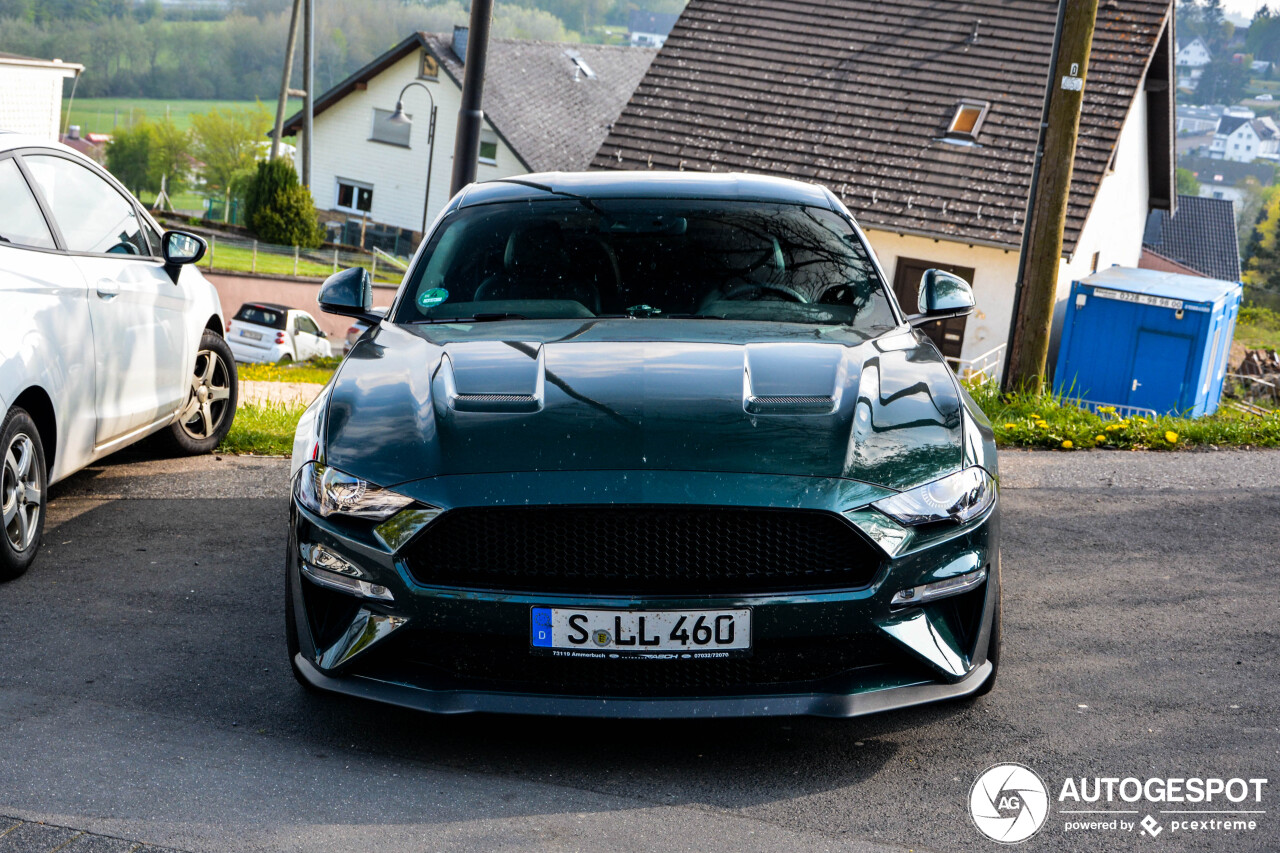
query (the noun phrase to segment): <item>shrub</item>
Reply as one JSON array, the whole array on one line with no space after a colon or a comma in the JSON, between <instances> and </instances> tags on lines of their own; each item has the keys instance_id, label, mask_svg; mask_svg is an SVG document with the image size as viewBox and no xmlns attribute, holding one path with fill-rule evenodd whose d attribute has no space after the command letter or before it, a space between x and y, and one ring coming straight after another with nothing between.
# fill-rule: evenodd
<instances>
[{"instance_id":1,"label":"shrub","mask_svg":"<svg viewBox=\"0 0 1280 853\"><path fill-rule=\"evenodd\" d=\"M258 162L257 170L245 189L245 223L262 241L283 245L295 245L314 248L322 243L322 235L312 197L308 189L300 185L296 172L286 159Z\"/></svg>"}]
</instances>

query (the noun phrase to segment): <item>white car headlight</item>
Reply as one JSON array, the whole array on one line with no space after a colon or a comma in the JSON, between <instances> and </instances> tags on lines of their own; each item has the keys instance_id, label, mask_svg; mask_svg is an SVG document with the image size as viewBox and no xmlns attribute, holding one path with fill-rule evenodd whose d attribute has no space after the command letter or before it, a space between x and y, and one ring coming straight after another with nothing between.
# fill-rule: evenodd
<instances>
[{"instance_id":1,"label":"white car headlight","mask_svg":"<svg viewBox=\"0 0 1280 853\"><path fill-rule=\"evenodd\" d=\"M324 517L338 514L380 521L385 520L415 501L411 498L378 486L334 468L315 462L307 462L299 471L296 491L299 502L308 509Z\"/></svg>"},{"instance_id":2,"label":"white car headlight","mask_svg":"<svg viewBox=\"0 0 1280 853\"><path fill-rule=\"evenodd\" d=\"M984 468L973 466L940 479L874 503L874 507L903 525L914 526L949 521L964 523L983 515L996 501L996 483Z\"/></svg>"}]
</instances>

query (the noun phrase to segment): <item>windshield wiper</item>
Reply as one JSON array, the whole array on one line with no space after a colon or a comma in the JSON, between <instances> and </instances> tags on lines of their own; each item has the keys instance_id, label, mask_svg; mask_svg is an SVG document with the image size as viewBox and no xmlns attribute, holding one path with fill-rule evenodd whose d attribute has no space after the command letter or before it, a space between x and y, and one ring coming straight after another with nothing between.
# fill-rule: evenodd
<instances>
[{"instance_id":1,"label":"windshield wiper","mask_svg":"<svg viewBox=\"0 0 1280 853\"><path fill-rule=\"evenodd\" d=\"M416 324L433 324L479 322L488 322L510 320L525 320L530 319L524 315L516 313L482 313L464 317L438 318L426 318L412 321Z\"/></svg>"}]
</instances>

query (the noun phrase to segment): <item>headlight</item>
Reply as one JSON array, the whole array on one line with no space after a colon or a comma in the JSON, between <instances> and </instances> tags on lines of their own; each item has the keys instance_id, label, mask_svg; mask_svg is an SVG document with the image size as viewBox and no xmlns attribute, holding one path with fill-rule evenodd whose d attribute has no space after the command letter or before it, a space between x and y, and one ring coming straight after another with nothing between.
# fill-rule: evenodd
<instances>
[{"instance_id":1,"label":"headlight","mask_svg":"<svg viewBox=\"0 0 1280 853\"><path fill-rule=\"evenodd\" d=\"M913 526L949 521L964 523L980 516L992 506L996 499L995 481L985 469L975 466L921 486L874 503L874 507L904 525Z\"/></svg>"},{"instance_id":2,"label":"headlight","mask_svg":"<svg viewBox=\"0 0 1280 853\"><path fill-rule=\"evenodd\" d=\"M309 462L300 468L296 492L299 502L308 509L324 517L339 514L379 521L385 520L400 510L413 503L413 499L357 478L338 469L315 462Z\"/></svg>"}]
</instances>

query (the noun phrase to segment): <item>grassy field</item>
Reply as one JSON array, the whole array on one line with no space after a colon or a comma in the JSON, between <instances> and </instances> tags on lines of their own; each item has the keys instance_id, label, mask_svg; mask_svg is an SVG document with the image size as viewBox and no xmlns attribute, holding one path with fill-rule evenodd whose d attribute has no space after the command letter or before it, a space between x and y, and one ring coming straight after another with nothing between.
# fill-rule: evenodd
<instances>
[{"instance_id":1,"label":"grassy field","mask_svg":"<svg viewBox=\"0 0 1280 853\"><path fill-rule=\"evenodd\" d=\"M263 455L290 455L292 448L292 443L297 424L306 406L301 405L267 404L244 404L237 409L231 430L218 448L218 452Z\"/></svg>"},{"instance_id":2,"label":"grassy field","mask_svg":"<svg viewBox=\"0 0 1280 853\"><path fill-rule=\"evenodd\" d=\"M296 382L302 383L325 384L331 378L341 360L339 357L325 359L312 359L307 361L284 364L241 364L237 366L239 380L254 381Z\"/></svg>"},{"instance_id":3,"label":"grassy field","mask_svg":"<svg viewBox=\"0 0 1280 853\"><path fill-rule=\"evenodd\" d=\"M1280 413L1264 417L1245 416L1224 408L1216 415L1194 419L1165 416L1154 418L1122 417L1113 410L1096 413L1079 407L1064 397L1045 393L1001 395L994 384L970 384L971 393L992 422L998 445L1068 450L1096 448L1119 449L1173 450L1184 447L1280 446Z\"/></svg>"},{"instance_id":4,"label":"grassy field","mask_svg":"<svg viewBox=\"0 0 1280 853\"><path fill-rule=\"evenodd\" d=\"M201 268L208 268L214 271L237 272L251 272L282 275L296 275L306 277L325 278L334 273L333 263L320 263L300 258L295 268L293 255L281 255L258 252L255 259L253 249L219 244L214 246L211 265L208 256L200 262ZM399 283L403 275L402 271L385 263L379 263L375 280L380 282ZM358 265L372 269L371 260ZM343 260L339 268L351 265Z\"/></svg>"},{"instance_id":5,"label":"grassy field","mask_svg":"<svg viewBox=\"0 0 1280 853\"><path fill-rule=\"evenodd\" d=\"M208 112L216 108L256 108L258 101L178 100L134 98L76 98L71 105L70 121L66 122L67 99L63 101L64 122L80 126L83 132L110 133L117 128L127 127L140 119L163 120L167 114L177 126L184 129L191 127L191 116ZM290 99L289 112L301 107L301 99ZM275 102L263 102L262 107L274 115Z\"/></svg>"},{"instance_id":6,"label":"grassy field","mask_svg":"<svg viewBox=\"0 0 1280 853\"><path fill-rule=\"evenodd\" d=\"M1258 307L1245 307L1241 309L1235 333L1235 341L1250 349L1261 348L1280 349L1280 312Z\"/></svg>"}]
</instances>

